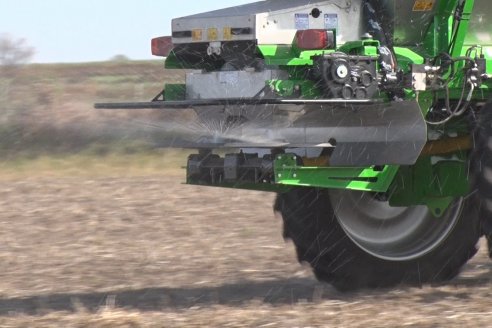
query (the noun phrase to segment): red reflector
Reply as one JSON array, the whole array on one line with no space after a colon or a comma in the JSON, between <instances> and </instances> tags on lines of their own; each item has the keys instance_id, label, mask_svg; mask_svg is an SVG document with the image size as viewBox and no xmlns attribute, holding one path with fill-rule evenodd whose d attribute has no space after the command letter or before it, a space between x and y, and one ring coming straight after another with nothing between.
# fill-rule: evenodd
<instances>
[{"instance_id":1,"label":"red reflector","mask_svg":"<svg viewBox=\"0 0 492 328\"><path fill-rule=\"evenodd\" d=\"M158 56L167 57L173 48L172 37L168 36L164 37L160 37L152 39L151 44L152 51L152 55Z\"/></svg>"},{"instance_id":2,"label":"red reflector","mask_svg":"<svg viewBox=\"0 0 492 328\"><path fill-rule=\"evenodd\" d=\"M300 49L307 50L317 50L326 48L328 45L328 38L326 30L312 29L307 30L301 30L297 31L296 36L296 41L297 45Z\"/></svg>"}]
</instances>

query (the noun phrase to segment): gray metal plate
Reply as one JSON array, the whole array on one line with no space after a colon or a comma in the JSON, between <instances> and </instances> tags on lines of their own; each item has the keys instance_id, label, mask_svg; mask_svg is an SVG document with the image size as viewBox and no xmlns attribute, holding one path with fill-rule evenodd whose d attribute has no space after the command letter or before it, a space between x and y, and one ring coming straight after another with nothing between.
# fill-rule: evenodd
<instances>
[{"instance_id":1,"label":"gray metal plate","mask_svg":"<svg viewBox=\"0 0 492 328\"><path fill-rule=\"evenodd\" d=\"M266 87L265 81L277 79L281 80L289 77L287 71L277 70L266 70L262 71L226 71L203 73L204 72L195 73L191 72L186 75L186 99L215 99L246 98L256 98Z\"/></svg>"},{"instance_id":2,"label":"gray metal plate","mask_svg":"<svg viewBox=\"0 0 492 328\"><path fill-rule=\"evenodd\" d=\"M137 109L149 108L170 110L170 108L194 108L195 115L182 122L168 122L174 127L169 132L177 136L169 146L176 148L329 148L335 148L330 160L332 166L362 166L395 164L400 165L411 165L415 163L427 141L427 127L420 108L416 101L386 102L328 100L248 99L216 99L191 101L107 104L96 104L96 108L114 109L118 108Z\"/></svg>"},{"instance_id":3,"label":"gray metal plate","mask_svg":"<svg viewBox=\"0 0 492 328\"><path fill-rule=\"evenodd\" d=\"M332 166L361 166L394 164L403 165L411 165L416 162L427 140L427 127L418 104L414 101L386 103L337 105L305 105L299 110L281 108L289 105L266 105L242 108L225 108L221 106L212 106L195 108L204 131L195 136L193 146L197 148L228 148L232 147L243 148L273 148L277 147L288 148L323 148L336 146L330 160ZM245 119L230 123L230 117L241 117Z\"/></svg>"}]
</instances>

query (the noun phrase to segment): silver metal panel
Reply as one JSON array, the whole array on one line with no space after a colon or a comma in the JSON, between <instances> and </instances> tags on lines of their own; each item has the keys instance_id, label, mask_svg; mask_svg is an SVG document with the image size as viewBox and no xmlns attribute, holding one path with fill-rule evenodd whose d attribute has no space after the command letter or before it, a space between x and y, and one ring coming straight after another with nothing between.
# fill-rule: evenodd
<instances>
[{"instance_id":1,"label":"silver metal panel","mask_svg":"<svg viewBox=\"0 0 492 328\"><path fill-rule=\"evenodd\" d=\"M334 166L361 166L395 164L404 165L411 165L415 163L427 141L427 126L417 101L357 103L352 102L336 103L266 103L251 104L248 99L242 104L235 99L230 105L226 102L208 106L206 101L196 101L194 106L191 101L185 108L193 106L194 114L188 111L182 121L173 121L165 129L175 137L168 146L178 148L207 148L211 149L222 148L308 148L312 150L335 147L330 159L330 164ZM166 102L160 102L137 104L121 104L127 108L160 108L168 110ZM115 104L99 104L97 108L122 108ZM180 106L178 115L183 115L184 107ZM176 102L169 102L170 106L177 105Z\"/></svg>"},{"instance_id":2,"label":"silver metal panel","mask_svg":"<svg viewBox=\"0 0 492 328\"><path fill-rule=\"evenodd\" d=\"M230 41L253 40L255 39L254 31L256 26L255 19L255 15L239 15L236 11L235 15L224 17L199 17L174 19L172 22L172 28L173 32L182 31L201 30L202 39L199 41L195 41L191 38L173 38L173 44L180 44L196 42L221 41L225 41L224 28L250 28L254 33L250 35L236 35L226 40ZM217 40L208 40L208 29L213 28L217 29Z\"/></svg>"},{"instance_id":3,"label":"silver metal panel","mask_svg":"<svg viewBox=\"0 0 492 328\"><path fill-rule=\"evenodd\" d=\"M203 37L200 41L195 41L191 38L173 38L173 43L178 44L198 42L237 40L258 40L258 44L292 44L296 31L309 28L314 29L331 29L336 26L339 45L348 41L358 40L363 33L363 27L361 23L361 8L362 0L331 0L323 1L301 0L267 0L230 8L174 19L172 23L173 32L200 30ZM253 35L238 35L228 39L224 34L224 28L246 28L251 28ZM207 33L209 28L216 28L218 33L217 40L207 40ZM315 7L321 11L320 17L315 18L310 14Z\"/></svg>"},{"instance_id":4,"label":"silver metal panel","mask_svg":"<svg viewBox=\"0 0 492 328\"><path fill-rule=\"evenodd\" d=\"M297 31L304 29L331 29L336 24L337 36L337 43L342 44L348 41L352 41L359 40L364 32L364 25L362 22L361 0L354 0L350 1L342 0L334 0L330 1L304 1L284 1L297 5L274 11L274 10L256 15L256 36L259 44L291 44ZM313 17L310 13L314 8L318 8L321 12L321 16L317 18ZM299 17L307 17L306 21L299 23L296 19L296 15ZM333 21L333 17L336 17L337 23L329 22Z\"/></svg>"},{"instance_id":5,"label":"silver metal panel","mask_svg":"<svg viewBox=\"0 0 492 328\"><path fill-rule=\"evenodd\" d=\"M273 79L288 79L288 75L285 71L275 70L265 70L260 72L254 71L226 71L205 73L199 72L194 72L186 74L186 96L188 100L195 99L221 99L244 98L250 98L257 97L265 88L265 81Z\"/></svg>"},{"instance_id":6,"label":"silver metal panel","mask_svg":"<svg viewBox=\"0 0 492 328\"><path fill-rule=\"evenodd\" d=\"M415 163L427 141L427 127L419 106L415 100L367 105L306 105L302 106L288 105L274 105L234 107L214 106L194 107L198 122L188 124L193 128L180 132L187 137L188 143L175 142L174 147L210 148L324 148L336 145L333 153L330 157L330 164L334 166L361 166L394 164L403 165L411 165ZM231 116L245 118L239 121L230 121ZM295 107L289 109L284 106Z\"/></svg>"}]
</instances>

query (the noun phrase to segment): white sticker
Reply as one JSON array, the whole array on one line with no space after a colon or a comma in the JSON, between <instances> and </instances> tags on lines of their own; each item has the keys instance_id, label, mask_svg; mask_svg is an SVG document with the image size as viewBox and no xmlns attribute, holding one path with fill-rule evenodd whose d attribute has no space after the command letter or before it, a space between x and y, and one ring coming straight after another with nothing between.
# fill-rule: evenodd
<instances>
[{"instance_id":1,"label":"white sticker","mask_svg":"<svg viewBox=\"0 0 492 328\"><path fill-rule=\"evenodd\" d=\"M326 14L324 15L325 29L329 30L338 29L338 15L336 14Z\"/></svg>"},{"instance_id":2,"label":"white sticker","mask_svg":"<svg viewBox=\"0 0 492 328\"><path fill-rule=\"evenodd\" d=\"M295 14L295 26L296 30L305 30L309 29L309 14Z\"/></svg>"},{"instance_id":3,"label":"white sticker","mask_svg":"<svg viewBox=\"0 0 492 328\"><path fill-rule=\"evenodd\" d=\"M220 72L219 75L219 82L222 84L233 85L237 85L239 80L239 73L237 72Z\"/></svg>"}]
</instances>

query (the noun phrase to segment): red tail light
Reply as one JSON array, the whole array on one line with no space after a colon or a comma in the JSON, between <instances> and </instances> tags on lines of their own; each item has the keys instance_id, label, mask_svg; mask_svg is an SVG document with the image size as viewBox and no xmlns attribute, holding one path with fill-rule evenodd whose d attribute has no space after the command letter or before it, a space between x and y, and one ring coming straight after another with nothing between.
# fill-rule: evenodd
<instances>
[{"instance_id":1,"label":"red tail light","mask_svg":"<svg viewBox=\"0 0 492 328\"><path fill-rule=\"evenodd\" d=\"M158 56L167 57L173 48L172 37L168 36L164 37L160 37L152 39L151 44L152 51L152 55Z\"/></svg>"},{"instance_id":2,"label":"red tail light","mask_svg":"<svg viewBox=\"0 0 492 328\"><path fill-rule=\"evenodd\" d=\"M297 45L300 49L307 50L318 50L327 48L329 44L328 38L328 34L326 30L312 29L302 30L297 31L296 36L296 41Z\"/></svg>"}]
</instances>

